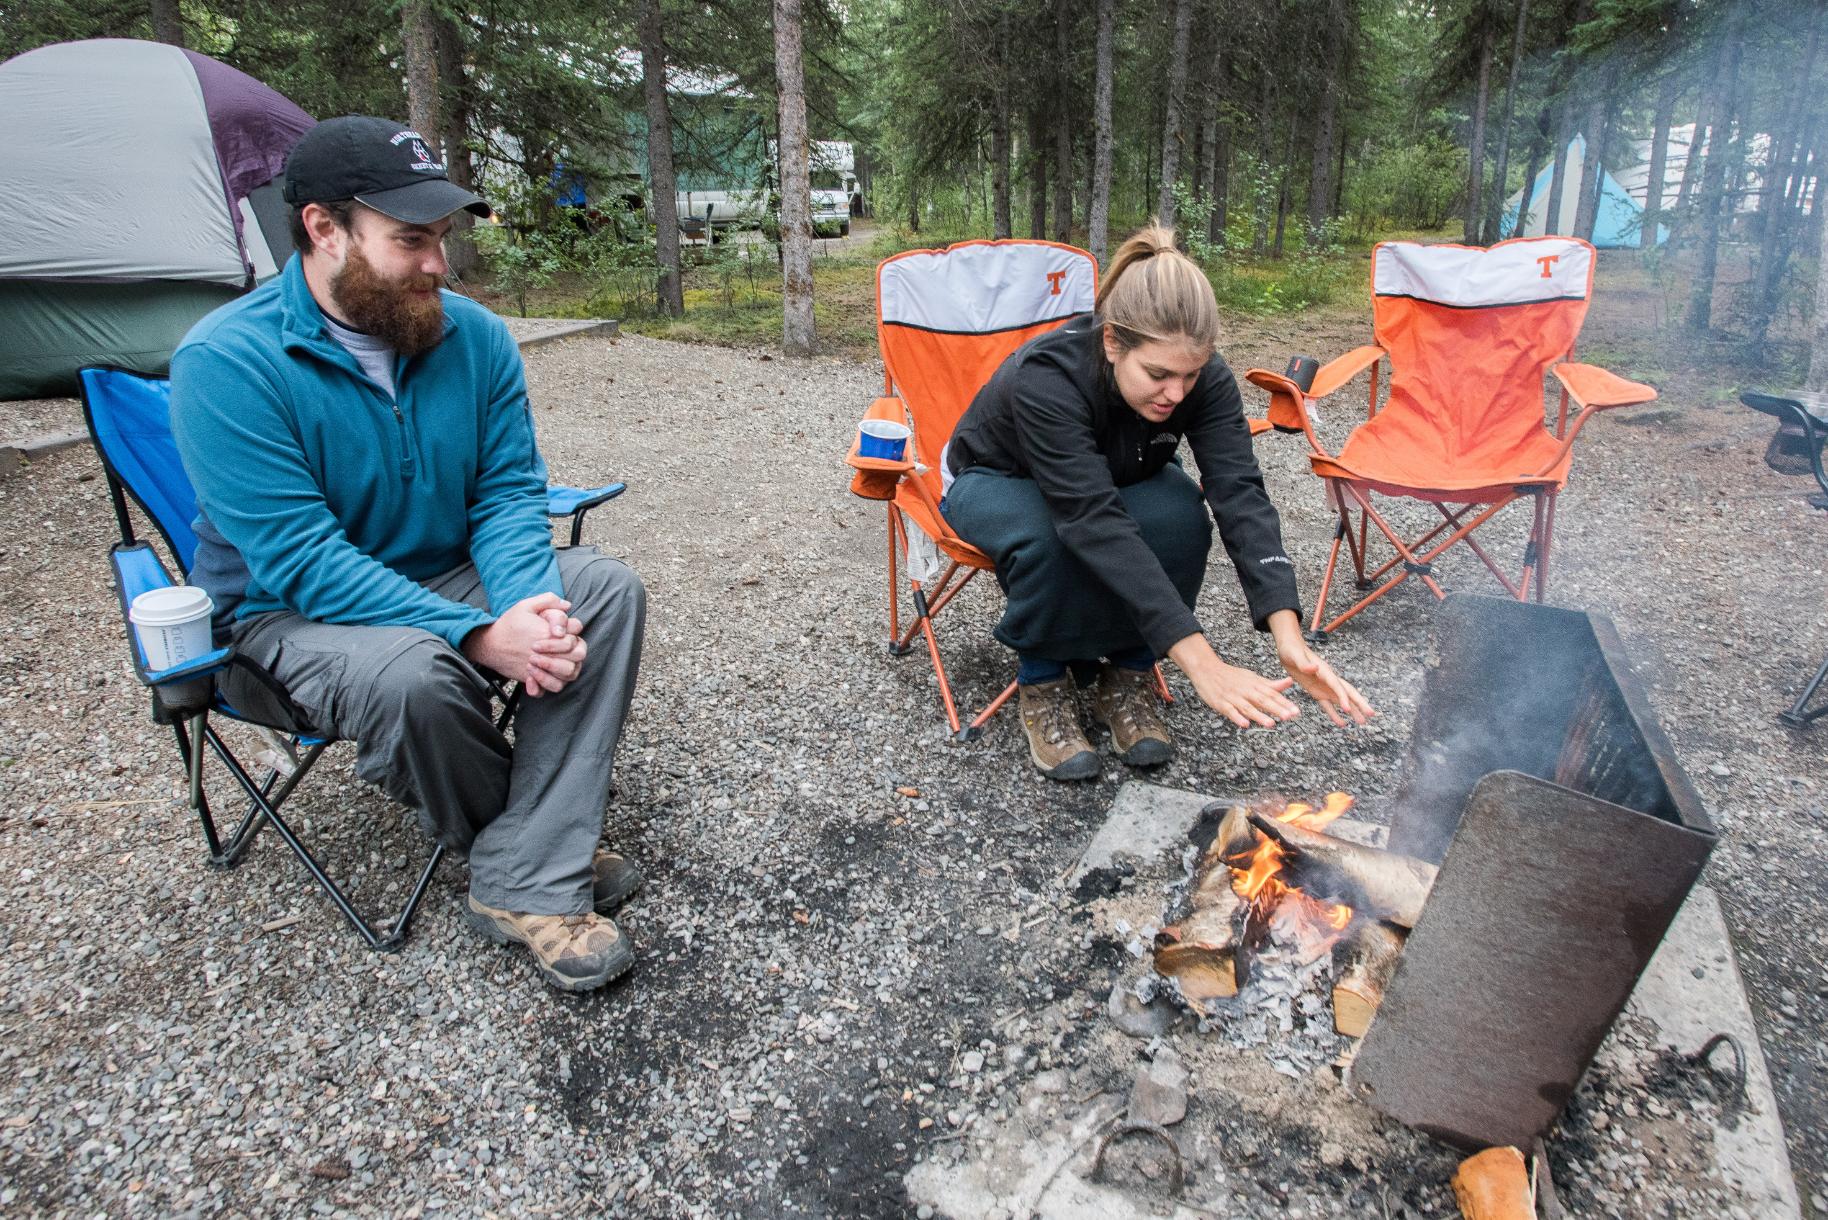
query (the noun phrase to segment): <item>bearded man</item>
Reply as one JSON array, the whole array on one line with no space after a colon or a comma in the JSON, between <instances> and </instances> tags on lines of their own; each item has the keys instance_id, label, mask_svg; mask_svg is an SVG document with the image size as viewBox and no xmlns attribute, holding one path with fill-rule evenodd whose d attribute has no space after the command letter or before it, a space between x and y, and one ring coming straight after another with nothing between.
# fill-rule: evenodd
<instances>
[{"instance_id":1,"label":"bearded man","mask_svg":"<svg viewBox=\"0 0 1828 1220\"><path fill-rule=\"evenodd\" d=\"M607 914L641 883L638 868L599 845L614 753L636 680L644 624L645 592L630 568L589 548L554 549L545 512L546 469L537 448L518 348L499 318L466 298L444 291L444 239L458 210L490 215L481 198L452 184L417 132L381 118L341 117L315 126L290 154L283 179L297 252L277 278L201 320L172 358L172 428L200 503L193 577L214 599L217 634L272 675L310 722L292 728L356 742L356 772L417 812L428 832L469 859L468 922L491 940L526 944L547 981L569 992L597 987L630 968L633 950ZM287 714L258 676L233 667L221 682L229 703L267 720ZM493 726L491 676L523 684L513 743Z\"/></svg>"}]
</instances>

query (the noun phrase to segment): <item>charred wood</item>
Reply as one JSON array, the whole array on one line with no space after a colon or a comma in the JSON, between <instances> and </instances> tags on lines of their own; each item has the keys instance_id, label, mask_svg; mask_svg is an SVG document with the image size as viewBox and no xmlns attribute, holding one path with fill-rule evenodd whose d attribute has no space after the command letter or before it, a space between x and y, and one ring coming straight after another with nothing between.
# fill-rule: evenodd
<instances>
[{"instance_id":1,"label":"charred wood","mask_svg":"<svg viewBox=\"0 0 1828 1220\"><path fill-rule=\"evenodd\" d=\"M1401 929L1377 920L1361 919L1356 921L1351 932L1335 946L1336 981L1332 993L1335 1031L1342 1035L1355 1038L1363 1037L1379 1007L1388 981L1401 955L1405 936Z\"/></svg>"},{"instance_id":2,"label":"charred wood","mask_svg":"<svg viewBox=\"0 0 1828 1220\"><path fill-rule=\"evenodd\" d=\"M1285 851L1284 870L1289 884L1318 900L1342 904L1365 916L1413 929L1439 870L1430 863L1398 853L1367 847L1253 812L1248 815L1251 826L1279 843Z\"/></svg>"}]
</instances>

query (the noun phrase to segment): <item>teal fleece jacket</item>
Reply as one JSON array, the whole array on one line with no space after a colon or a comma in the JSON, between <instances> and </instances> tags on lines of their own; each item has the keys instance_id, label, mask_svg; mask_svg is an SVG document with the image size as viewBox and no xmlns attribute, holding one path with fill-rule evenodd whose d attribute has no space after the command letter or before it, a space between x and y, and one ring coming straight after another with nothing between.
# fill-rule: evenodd
<instances>
[{"instance_id":1,"label":"teal fleece jacket","mask_svg":"<svg viewBox=\"0 0 1828 1220\"><path fill-rule=\"evenodd\" d=\"M354 357L330 337L296 254L278 278L206 316L188 333L172 359L172 423L182 462L197 492L199 545L191 576L216 602L216 625L263 612L287 609L324 623L417 627L458 646L466 635L525 597L563 591L544 508L547 473L536 444L519 351L501 320L469 299L444 292L444 340L430 351L396 363L394 399L364 374ZM473 560L481 577L492 614L437 596L419 584Z\"/></svg>"}]
</instances>

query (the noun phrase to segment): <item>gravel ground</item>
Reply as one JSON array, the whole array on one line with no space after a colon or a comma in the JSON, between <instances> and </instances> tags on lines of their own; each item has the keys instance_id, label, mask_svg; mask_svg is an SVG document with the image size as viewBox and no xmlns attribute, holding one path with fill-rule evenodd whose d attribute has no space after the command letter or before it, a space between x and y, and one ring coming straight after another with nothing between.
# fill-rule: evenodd
<instances>
[{"instance_id":1,"label":"gravel ground","mask_svg":"<svg viewBox=\"0 0 1828 1220\"><path fill-rule=\"evenodd\" d=\"M1065 788L1037 777L1010 717L969 748L947 743L927 661L883 654L882 512L847 496L839 455L880 374L856 365L628 339L581 338L528 354L537 421L557 479L626 478L630 493L593 516L587 538L638 567L652 595L645 673L622 752L607 837L646 866L650 881L622 920L642 951L628 979L598 994L566 998L543 986L517 952L480 945L461 927L462 863L443 867L402 953L367 953L277 841L262 841L238 871L212 873L183 806L169 736L146 718L105 574L111 515L93 456L63 452L0 484L1 758L9 791L0 818L0 1064L0 1205L15 1213L351 1212L365 1214L902 1215L907 1170L995 1128L1038 1080L1073 1097L1129 1086L1086 1050L1120 961L1086 940L1085 911L1059 884L1127 773L1112 761L1100 783ZM1732 921L1774 1072L1803 1196L1828 1215L1828 1088L1822 1037L1828 936L1819 920L1828 728L1797 735L1773 720L1828 648L1822 515L1805 508L1799 483L1764 469L1761 419L1712 405L1715 386L1676 374L1660 404L1599 421L1584 440L1563 510L1553 600L1613 614L1672 739L1726 835L1709 871ZM1403 592L1329 643L1329 654L1384 712L1369 728L1338 732L1312 711L1278 732L1238 734L1194 706L1176 677L1179 759L1149 779L1199 791L1359 792L1370 809L1395 786L1431 613L1426 596ZM425 848L407 816L351 776L346 750L333 754L291 807L370 909L402 895ZM1387 1216L1444 1214L1438 1162L1405 1187L1403 1166L1328 1165L1337 1194L1275 1191L1292 1170L1267 1144L1211 1151L1241 1181L1266 1178L1235 1214L1360 1214L1354 1174L1398 1183L1378 1200ZM1258 444L1304 588L1316 588L1329 521L1295 444L1270 438ZM988 637L997 599L966 594L941 619L961 698L978 705L1006 680L1009 660ZM1238 368L1361 342L1357 309L1241 326L1226 352ZM1201 609L1222 653L1267 667L1271 652L1247 630L1234 577L1221 565L1211 573ZM1628 1179L1597 1172L1584 1215L1629 1214ZM1607 314L1604 282L1592 332L1626 325L1628 299ZM1464 562L1445 570L1449 587L1487 588Z\"/></svg>"}]
</instances>

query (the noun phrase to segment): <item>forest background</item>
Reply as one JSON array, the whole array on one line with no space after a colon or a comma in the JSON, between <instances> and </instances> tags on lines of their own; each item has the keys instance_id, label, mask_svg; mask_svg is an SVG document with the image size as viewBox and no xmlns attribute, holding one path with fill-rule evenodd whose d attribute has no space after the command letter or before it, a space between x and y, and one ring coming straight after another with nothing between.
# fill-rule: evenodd
<instances>
[{"instance_id":1,"label":"forest background","mask_svg":"<svg viewBox=\"0 0 1828 1220\"><path fill-rule=\"evenodd\" d=\"M887 252L976 236L1036 236L1082 244L1101 256L1150 215L1174 224L1230 309L1260 315L1304 309L1363 282L1363 247L1393 234L1487 243L1508 235L1502 203L1577 133L1587 136L1583 183L1599 184L1595 167L1631 165L1634 141L1649 139L1652 183L1672 126L1698 132L1672 207L1651 199L1636 260L1670 303L1670 340L1786 380L1828 384L1822 209L1811 207L1828 138L1821 84L1828 6L1816 0L1102 0L538 0L454 4L448 0L0 0L0 59L55 41L112 36L160 38L208 53L281 90L312 114L402 114L446 149L453 178L486 189L506 222L458 235L452 261L475 292L521 312L612 314L650 333L862 354L871 347L870 268ZM767 151L728 187L778 192L781 222L753 241L683 243L670 198L684 175L731 174L743 140ZM815 246L802 201L810 140L848 141L871 239ZM607 223L583 224L554 202L568 173L589 178L624 208ZM1598 197L1583 191L1574 230L1591 233ZM1554 216L1565 183L1555 172L1547 211Z\"/></svg>"}]
</instances>

